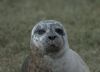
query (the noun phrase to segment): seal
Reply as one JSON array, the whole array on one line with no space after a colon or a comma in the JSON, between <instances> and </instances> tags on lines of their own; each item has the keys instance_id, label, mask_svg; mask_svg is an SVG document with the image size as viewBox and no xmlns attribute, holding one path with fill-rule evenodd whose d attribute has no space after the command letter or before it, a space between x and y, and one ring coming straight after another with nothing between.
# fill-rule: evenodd
<instances>
[{"instance_id":1,"label":"seal","mask_svg":"<svg viewBox=\"0 0 100 72\"><path fill-rule=\"evenodd\" d=\"M34 26L31 33L30 47L31 49L30 55L26 58L22 66L22 72L89 72L89 69L87 65L86 64L78 54L70 48L69 47L67 34L65 29L61 22L54 20L44 20L42 21L41 21Z\"/></svg>"}]
</instances>

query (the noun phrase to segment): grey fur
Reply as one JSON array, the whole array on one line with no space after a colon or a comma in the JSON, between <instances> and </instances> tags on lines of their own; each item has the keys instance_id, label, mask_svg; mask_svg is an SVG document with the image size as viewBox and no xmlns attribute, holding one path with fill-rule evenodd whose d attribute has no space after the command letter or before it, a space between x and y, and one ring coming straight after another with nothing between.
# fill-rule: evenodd
<instances>
[{"instance_id":1,"label":"grey fur","mask_svg":"<svg viewBox=\"0 0 100 72\"><path fill-rule=\"evenodd\" d=\"M36 24L32 30L31 37L30 45L31 49L31 52L29 56L25 61L22 66L22 72L89 72L89 69L85 63L79 55L71 49L69 47L67 36L67 35L63 26L62 23L59 22L54 20L43 20L45 21L40 21L40 22ZM50 37L54 37L54 36L56 37L52 40L48 38ZM56 30L56 29L61 29L57 31ZM41 29L40 30L40 31L37 30ZM42 32L41 30L42 28ZM62 32L64 33L61 33Z\"/></svg>"}]
</instances>

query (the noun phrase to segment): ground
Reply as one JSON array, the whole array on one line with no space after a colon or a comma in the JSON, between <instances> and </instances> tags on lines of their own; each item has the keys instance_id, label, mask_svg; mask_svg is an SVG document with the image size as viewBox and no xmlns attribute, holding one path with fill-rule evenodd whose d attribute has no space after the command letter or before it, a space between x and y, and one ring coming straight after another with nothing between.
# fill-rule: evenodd
<instances>
[{"instance_id":1,"label":"ground","mask_svg":"<svg viewBox=\"0 0 100 72\"><path fill-rule=\"evenodd\" d=\"M52 19L60 21L63 23L66 29L68 36L70 48L71 48L80 54L80 55L88 65L91 71L92 72L100 72L100 0L0 0L0 72L19 72L22 64L25 58L28 54L30 51L30 37L31 31L34 25L41 20L48 19Z\"/></svg>"}]
</instances>

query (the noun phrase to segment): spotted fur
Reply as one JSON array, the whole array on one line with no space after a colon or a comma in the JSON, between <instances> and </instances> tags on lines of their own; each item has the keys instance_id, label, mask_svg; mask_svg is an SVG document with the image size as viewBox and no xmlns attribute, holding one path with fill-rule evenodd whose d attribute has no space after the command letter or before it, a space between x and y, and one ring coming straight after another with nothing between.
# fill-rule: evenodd
<instances>
[{"instance_id":1,"label":"spotted fur","mask_svg":"<svg viewBox=\"0 0 100 72\"><path fill-rule=\"evenodd\" d=\"M27 58L23 64L22 68L22 72L89 72L89 70L87 66L80 56L75 52L71 49L69 48L67 36L66 32L61 22L60 22L53 20L43 20L45 21L41 21L34 26L31 33L31 42L30 40L31 53L28 58Z\"/></svg>"}]
</instances>

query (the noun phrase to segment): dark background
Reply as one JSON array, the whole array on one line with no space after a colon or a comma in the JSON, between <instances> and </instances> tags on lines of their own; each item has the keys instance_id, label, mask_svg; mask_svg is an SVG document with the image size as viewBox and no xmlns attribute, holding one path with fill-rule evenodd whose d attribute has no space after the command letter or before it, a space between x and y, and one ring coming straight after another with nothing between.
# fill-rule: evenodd
<instances>
[{"instance_id":1,"label":"dark background","mask_svg":"<svg viewBox=\"0 0 100 72\"><path fill-rule=\"evenodd\" d=\"M20 70L21 65L28 54L29 53L30 39L31 30L35 24L41 20L48 19L52 19L60 21L63 23L67 31L69 40L70 48L71 48L80 54L81 56L88 65L90 68L91 72L100 72L100 0L0 0L0 72L19 72Z\"/></svg>"}]
</instances>

